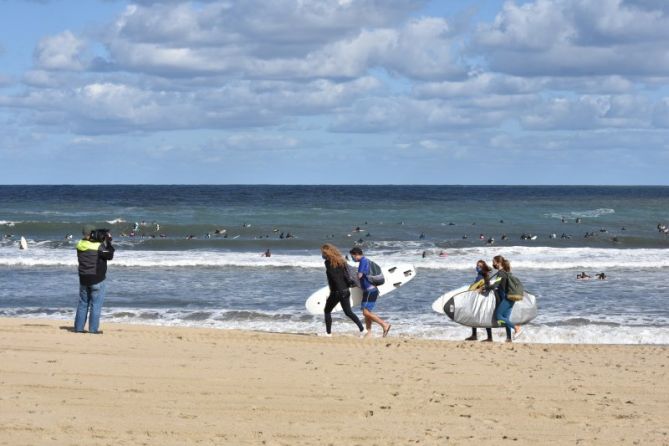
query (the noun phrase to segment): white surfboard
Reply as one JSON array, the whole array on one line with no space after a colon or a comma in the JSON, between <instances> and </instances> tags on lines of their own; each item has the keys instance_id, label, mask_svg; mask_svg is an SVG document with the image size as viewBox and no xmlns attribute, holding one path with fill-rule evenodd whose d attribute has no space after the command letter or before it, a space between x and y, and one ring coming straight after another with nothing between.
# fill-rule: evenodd
<instances>
[{"instance_id":1,"label":"white surfboard","mask_svg":"<svg viewBox=\"0 0 669 446\"><path fill-rule=\"evenodd\" d=\"M28 245L26 240L23 236L20 238L19 245L20 250L26 250L28 249Z\"/></svg>"},{"instance_id":2,"label":"white surfboard","mask_svg":"<svg viewBox=\"0 0 669 446\"><path fill-rule=\"evenodd\" d=\"M413 265L407 264L392 264L385 266L381 266L385 279L385 283L379 286L379 297L389 293L411 281L416 276L416 271ZM330 293L329 287L325 286L312 294L304 304L308 312L314 315L321 315L324 313L325 303ZM362 290L357 287L350 288L351 294L350 300L352 308L359 306L362 300ZM339 304L334 308L333 312L342 311L341 306Z\"/></svg>"},{"instance_id":3,"label":"white surfboard","mask_svg":"<svg viewBox=\"0 0 669 446\"><path fill-rule=\"evenodd\" d=\"M455 322L469 327L494 328L499 326L495 317L496 299L493 292L483 293L479 291L468 291L469 286L464 286L446 293L434 302L432 307L434 311L446 315ZM528 292L524 292L523 300L515 302L509 319L516 324L525 324L536 318L538 309L536 297Z\"/></svg>"}]
</instances>

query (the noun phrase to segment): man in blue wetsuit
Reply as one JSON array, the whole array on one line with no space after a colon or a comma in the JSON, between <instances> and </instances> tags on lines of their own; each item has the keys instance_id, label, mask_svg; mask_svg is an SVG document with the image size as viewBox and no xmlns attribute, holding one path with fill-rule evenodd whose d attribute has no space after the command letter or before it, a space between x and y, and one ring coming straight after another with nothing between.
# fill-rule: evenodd
<instances>
[{"instance_id":1,"label":"man in blue wetsuit","mask_svg":"<svg viewBox=\"0 0 669 446\"><path fill-rule=\"evenodd\" d=\"M367 277L370 273L370 267L369 260L363 255L363 251L359 247L355 247L350 250L351 257L354 261L359 263L358 271L358 275L360 282L360 286L363 292L363 296L361 304L361 308L365 321L367 332L366 336L370 336L371 332L372 322L375 322L381 326L383 330L383 337L386 337L391 327L391 325L372 312L379 294L378 288L371 283Z\"/></svg>"}]
</instances>

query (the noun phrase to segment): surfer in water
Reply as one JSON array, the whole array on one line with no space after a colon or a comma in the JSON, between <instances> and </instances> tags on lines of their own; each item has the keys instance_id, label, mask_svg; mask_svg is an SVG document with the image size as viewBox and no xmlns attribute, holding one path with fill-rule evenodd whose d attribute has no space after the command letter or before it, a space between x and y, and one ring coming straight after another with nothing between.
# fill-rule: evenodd
<instances>
[{"instance_id":1,"label":"surfer in water","mask_svg":"<svg viewBox=\"0 0 669 446\"><path fill-rule=\"evenodd\" d=\"M476 264L476 269L477 275L475 280L470 289L471 290L482 289L480 288L487 289L490 285L490 273L492 270L484 260L479 260ZM477 328L472 326L472 335L464 340L468 341L477 341ZM483 342L493 342L492 330L491 328L486 328L487 337Z\"/></svg>"},{"instance_id":2,"label":"surfer in water","mask_svg":"<svg viewBox=\"0 0 669 446\"><path fill-rule=\"evenodd\" d=\"M325 260L326 273L330 294L325 304L324 315L326 327L326 336L331 336L331 328L332 322L331 311L339 304L341 304L342 309L346 315L357 325L361 335L364 335L364 328L360 320L351 309L349 287L353 284L348 273L348 265L339 251L334 245L327 243L321 247L322 258Z\"/></svg>"},{"instance_id":3,"label":"surfer in water","mask_svg":"<svg viewBox=\"0 0 669 446\"><path fill-rule=\"evenodd\" d=\"M512 340L517 338L522 334L522 329L520 325L514 325L510 320L510 316L515 302L508 299L509 283L508 273L511 273L511 266L509 261L499 254L493 258L493 268L499 270L497 274L501 279L496 288L500 301L496 311L496 318L499 324L504 326L506 331L506 342L512 342ZM513 338L512 335L512 328L513 330Z\"/></svg>"}]
</instances>

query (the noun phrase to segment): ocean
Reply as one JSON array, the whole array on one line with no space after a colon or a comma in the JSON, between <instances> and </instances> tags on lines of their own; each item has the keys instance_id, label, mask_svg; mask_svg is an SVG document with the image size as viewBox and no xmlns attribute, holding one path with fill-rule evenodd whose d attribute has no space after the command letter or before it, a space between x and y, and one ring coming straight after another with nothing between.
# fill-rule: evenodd
<instances>
[{"instance_id":1,"label":"ocean","mask_svg":"<svg viewBox=\"0 0 669 446\"><path fill-rule=\"evenodd\" d=\"M376 263L399 261L415 264L418 274L412 282L379 300L377 312L393 324L392 336L463 340L471 331L431 311L431 304L440 294L473 281L475 262L501 253L511 261L515 273L538 299L540 315L528 326L522 342L559 343L669 344L669 296L666 285L669 268L669 237L657 228L669 224L669 187L385 186L0 186L0 316L61 319L71 324L78 296L77 262L75 248L83 223L111 229L117 251L114 260L109 263L107 294L101 321L283 332L318 333L325 331L322 317L308 314L303 305L308 295L326 284L319 247L324 241L336 244L344 253L357 242ZM332 330L336 334L355 334L356 327L337 312ZM575 280L582 270L593 276L604 271L608 280ZM27 238L29 250L18 250L19 237ZM504 338L502 329L494 331L497 341ZM268 248L273 254L268 258L260 256Z\"/></svg>"}]
</instances>

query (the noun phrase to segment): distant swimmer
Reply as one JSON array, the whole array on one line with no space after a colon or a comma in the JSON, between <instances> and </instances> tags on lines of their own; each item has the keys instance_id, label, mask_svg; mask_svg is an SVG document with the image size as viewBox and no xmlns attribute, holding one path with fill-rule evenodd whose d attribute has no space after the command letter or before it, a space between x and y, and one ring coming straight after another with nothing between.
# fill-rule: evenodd
<instances>
[{"instance_id":1,"label":"distant swimmer","mask_svg":"<svg viewBox=\"0 0 669 446\"><path fill-rule=\"evenodd\" d=\"M133 226L133 231L138 231L140 226L138 222L135 222Z\"/></svg>"},{"instance_id":2,"label":"distant swimmer","mask_svg":"<svg viewBox=\"0 0 669 446\"><path fill-rule=\"evenodd\" d=\"M65 236L65 240L71 240L73 239L73 235L72 234L68 234Z\"/></svg>"},{"instance_id":3,"label":"distant swimmer","mask_svg":"<svg viewBox=\"0 0 669 446\"><path fill-rule=\"evenodd\" d=\"M626 231L626 227L623 226L621 229L621 231Z\"/></svg>"},{"instance_id":4,"label":"distant swimmer","mask_svg":"<svg viewBox=\"0 0 669 446\"><path fill-rule=\"evenodd\" d=\"M600 273L596 275L597 279L602 280L606 280L607 278L606 274L603 272Z\"/></svg>"},{"instance_id":5,"label":"distant swimmer","mask_svg":"<svg viewBox=\"0 0 669 446\"><path fill-rule=\"evenodd\" d=\"M211 233L207 232L204 237L207 239L210 239L211 237Z\"/></svg>"},{"instance_id":6,"label":"distant swimmer","mask_svg":"<svg viewBox=\"0 0 669 446\"><path fill-rule=\"evenodd\" d=\"M620 243L619 237L615 236L611 238L611 241L614 243Z\"/></svg>"},{"instance_id":7,"label":"distant swimmer","mask_svg":"<svg viewBox=\"0 0 669 446\"><path fill-rule=\"evenodd\" d=\"M448 224L449 226L453 226L456 224L452 222L449 222Z\"/></svg>"},{"instance_id":8,"label":"distant swimmer","mask_svg":"<svg viewBox=\"0 0 669 446\"><path fill-rule=\"evenodd\" d=\"M160 238L166 238L167 236L166 234L162 233L159 234Z\"/></svg>"},{"instance_id":9,"label":"distant swimmer","mask_svg":"<svg viewBox=\"0 0 669 446\"><path fill-rule=\"evenodd\" d=\"M605 228L600 228L599 232L602 233L606 233L609 231Z\"/></svg>"},{"instance_id":10,"label":"distant swimmer","mask_svg":"<svg viewBox=\"0 0 669 446\"><path fill-rule=\"evenodd\" d=\"M551 239L557 239L557 234L555 233L551 233L549 237Z\"/></svg>"},{"instance_id":11,"label":"distant swimmer","mask_svg":"<svg viewBox=\"0 0 669 446\"><path fill-rule=\"evenodd\" d=\"M425 234L423 233L421 233L419 237L419 240L421 240L425 239Z\"/></svg>"},{"instance_id":12,"label":"distant swimmer","mask_svg":"<svg viewBox=\"0 0 669 446\"><path fill-rule=\"evenodd\" d=\"M561 217L561 221L562 223L566 223L566 219L563 217Z\"/></svg>"},{"instance_id":13,"label":"distant swimmer","mask_svg":"<svg viewBox=\"0 0 669 446\"><path fill-rule=\"evenodd\" d=\"M563 233L560 238L563 239L571 239L572 236L565 233Z\"/></svg>"},{"instance_id":14,"label":"distant swimmer","mask_svg":"<svg viewBox=\"0 0 669 446\"><path fill-rule=\"evenodd\" d=\"M448 257L448 252L447 254L444 250L440 251L439 256L443 258Z\"/></svg>"},{"instance_id":15,"label":"distant swimmer","mask_svg":"<svg viewBox=\"0 0 669 446\"><path fill-rule=\"evenodd\" d=\"M160 225L159 223L155 223L154 228L154 230L157 231L155 232L160 231Z\"/></svg>"},{"instance_id":16,"label":"distant swimmer","mask_svg":"<svg viewBox=\"0 0 669 446\"><path fill-rule=\"evenodd\" d=\"M505 234L504 233L501 237L501 240L504 241L508 240L510 238Z\"/></svg>"},{"instance_id":17,"label":"distant swimmer","mask_svg":"<svg viewBox=\"0 0 669 446\"><path fill-rule=\"evenodd\" d=\"M589 279L592 277L587 274L588 273L582 272L576 276L577 280Z\"/></svg>"},{"instance_id":18,"label":"distant swimmer","mask_svg":"<svg viewBox=\"0 0 669 446\"><path fill-rule=\"evenodd\" d=\"M479 236L480 241L481 240L485 240L485 235L481 233Z\"/></svg>"},{"instance_id":19,"label":"distant swimmer","mask_svg":"<svg viewBox=\"0 0 669 446\"><path fill-rule=\"evenodd\" d=\"M191 240L197 238L192 234L188 235L186 238L187 240Z\"/></svg>"},{"instance_id":20,"label":"distant swimmer","mask_svg":"<svg viewBox=\"0 0 669 446\"><path fill-rule=\"evenodd\" d=\"M422 253L422 257L423 259L426 258L427 254L427 251L423 251Z\"/></svg>"},{"instance_id":21,"label":"distant swimmer","mask_svg":"<svg viewBox=\"0 0 669 446\"><path fill-rule=\"evenodd\" d=\"M504 220L500 220L499 222L500 224L504 224Z\"/></svg>"},{"instance_id":22,"label":"distant swimmer","mask_svg":"<svg viewBox=\"0 0 669 446\"><path fill-rule=\"evenodd\" d=\"M227 233L227 230L225 229L216 229L214 232L215 235L222 235Z\"/></svg>"},{"instance_id":23,"label":"distant swimmer","mask_svg":"<svg viewBox=\"0 0 669 446\"><path fill-rule=\"evenodd\" d=\"M578 224L579 224L583 221L582 220L579 216L579 218L576 218L575 222Z\"/></svg>"},{"instance_id":24,"label":"distant swimmer","mask_svg":"<svg viewBox=\"0 0 669 446\"><path fill-rule=\"evenodd\" d=\"M467 239L470 237L466 234L462 236L462 239L466 240Z\"/></svg>"},{"instance_id":25,"label":"distant swimmer","mask_svg":"<svg viewBox=\"0 0 669 446\"><path fill-rule=\"evenodd\" d=\"M371 237L371 233L368 232L365 237Z\"/></svg>"},{"instance_id":26,"label":"distant swimmer","mask_svg":"<svg viewBox=\"0 0 669 446\"><path fill-rule=\"evenodd\" d=\"M489 245L493 245L495 241L495 239L491 237L491 238L488 239L486 243Z\"/></svg>"},{"instance_id":27,"label":"distant swimmer","mask_svg":"<svg viewBox=\"0 0 669 446\"><path fill-rule=\"evenodd\" d=\"M269 249L267 249L263 254L262 252L261 256L264 257L268 258L272 256L271 250Z\"/></svg>"},{"instance_id":28,"label":"distant swimmer","mask_svg":"<svg viewBox=\"0 0 669 446\"><path fill-rule=\"evenodd\" d=\"M285 237L284 233L282 231L279 236L279 237L282 241Z\"/></svg>"}]
</instances>

